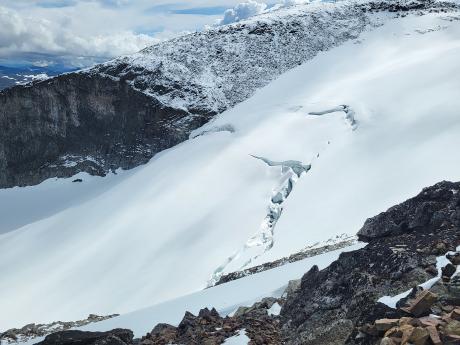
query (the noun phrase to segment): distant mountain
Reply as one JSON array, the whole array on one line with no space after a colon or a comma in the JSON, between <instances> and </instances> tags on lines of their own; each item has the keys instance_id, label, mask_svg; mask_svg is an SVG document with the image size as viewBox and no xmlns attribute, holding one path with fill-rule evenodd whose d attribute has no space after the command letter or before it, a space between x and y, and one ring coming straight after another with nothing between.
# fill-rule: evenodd
<instances>
[{"instance_id":1,"label":"distant mountain","mask_svg":"<svg viewBox=\"0 0 460 345\"><path fill-rule=\"evenodd\" d=\"M36 80L41 80L61 74L67 72L77 70L74 68L68 68L60 66L56 67L48 67L26 66L11 67L5 66L0 66L0 90L10 87L27 83Z\"/></svg>"}]
</instances>

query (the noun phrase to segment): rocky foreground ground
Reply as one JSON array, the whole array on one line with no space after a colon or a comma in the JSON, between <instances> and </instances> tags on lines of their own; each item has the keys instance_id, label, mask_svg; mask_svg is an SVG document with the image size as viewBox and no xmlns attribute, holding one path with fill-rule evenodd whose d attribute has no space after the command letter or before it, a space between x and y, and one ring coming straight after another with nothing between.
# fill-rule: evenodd
<instances>
[{"instance_id":1,"label":"rocky foreground ground","mask_svg":"<svg viewBox=\"0 0 460 345\"><path fill-rule=\"evenodd\" d=\"M219 344L243 330L250 339L250 344L309 344L389 345L410 344L419 345L460 344L460 277L456 275L460 259L460 253L455 250L460 243L460 184L445 181L423 190L419 195L366 221L357 236L368 245L356 251L344 253L328 267L320 271L315 265L298 281L291 281L282 299L267 298L250 307L241 307L231 316L221 316L214 310L202 309L197 317L187 312L178 326L164 324L152 325L153 330L140 339L134 339L131 330L116 330L98 333L71 331L58 332L48 336L39 345L102 345ZM412 289L411 293L403 298L392 308L377 301L384 296L393 296ZM419 285L439 276L433 286L423 290ZM435 266L444 255L447 263L440 268ZM281 312L272 312L280 306Z\"/></svg>"}]
</instances>

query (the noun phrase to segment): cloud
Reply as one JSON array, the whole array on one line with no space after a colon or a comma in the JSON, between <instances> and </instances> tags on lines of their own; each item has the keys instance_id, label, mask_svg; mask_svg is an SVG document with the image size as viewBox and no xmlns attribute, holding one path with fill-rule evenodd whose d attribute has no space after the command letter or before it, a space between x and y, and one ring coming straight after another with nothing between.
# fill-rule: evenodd
<instances>
[{"instance_id":1,"label":"cloud","mask_svg":"<svg viewBox=\"0 0 460 345\"><path fill-rule=\"evenodd\" d=\"M74 32L70 29L45 19L24 16L15 11L0 7L0 57L37 52L44 54L66 55L100 57L112 57L132 53L159 41L148 35L140 33L135 33L131 31L123 31L106 34L101 34L86 36L80 35Z\"/></svg>"},{"instance_id":2,"label":"cloud","mask_svg":"<svg viewBox=\"0 0 460 345\"><path fill-rule=\"evenodd\" d=\"M216 5L216 0L41 0L0 0L0 63L7 62L11 64L26 62L31 63L46 61L57 64L71 64L75 66L88 66L121 55L132 53L157 42L174 37L182 33L202 30L206 25L227 24L241 20L282 7L306 1L302 0L222 0Z\"/></svg>"},{"instance_id":3,"label":"cloud","mask_svg":"<svg viewBox=\"0 0 460 345\"><path fill-rule=\"evenodd\" d=\"M237 4L234 8L229 9L225 11L223 19L220 22L221 25L229 24L231 23L240 21L262 13L268 8L267 4L258 2L253 0L249 0L249 1Z\"/></svg>"},{"instance_id":4,"label":"cloud","mask_svg":"<svg viewBox=\"0 0 460 345\"><path fill-rule=\"evenodd\" d=\"M290 6L294 5L307 3L311 1L309 0L284 0L280 3L284 6Z\"/></svg>"},{"instance_id":5,"label":"cloud","mask_svg":"<svg viewBox=\"0 0 460 345\"><path fill-rule=\"evenodd\" d=\"M37 6L45 8L60 8L74 6L77 4L76 0L45 0L43 1L39 1L37 4Z\"/></svg>"},{"instance_id":6,"label":"cloud","mask_svg":"<svg viewBox=\"0 0 460 345\"><path fill-rule=\"evenodd\" d=\"M254 16L272 11L281 8L310 2L310 0L280 0L271 6L266 3L253 0L249 0L238 4L234 7L226 10L222 19L218 21L218 25L222 25L229 24L243 20Z\"/></svg>"},{"instance_id":7,"label":"cloud","mask_svg":"<svg viewBox=\"0 0 460 345\"><path fill-rule=\"evenodd\" d=\"M220 15L226 11L226 7L216 6L212 7L196 7L180 9L175 9L171 11L171 12L175 14L194 15Z\"/></svg>"}]
</instances>

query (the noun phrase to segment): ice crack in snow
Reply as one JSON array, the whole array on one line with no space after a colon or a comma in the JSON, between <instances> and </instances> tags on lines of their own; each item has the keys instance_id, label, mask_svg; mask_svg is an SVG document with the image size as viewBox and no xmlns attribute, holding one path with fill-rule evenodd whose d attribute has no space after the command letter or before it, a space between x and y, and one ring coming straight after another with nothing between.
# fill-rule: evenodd
<instances>
[{"instance_id":1,"label":"ice crack in snow","mask_svg":"<svg viewBox=\"0 0 460 345\"><path fill-rule=\"evenodd\" d=\"M274 233L275 227L283 212L283 204L292 192L294 186L300 177L311 169L311 164L305 164L299 161L291 160L276 162L260 156L250 155L253 157L264 162L270 167L281 167L282 176L277 187L275 188L268 207L267 214L262 222L259 230L256 234L249 238L243 248L235 254L227 259L225 263L215 270L207 285L209 287L214 285L226 273L225 271L233 261L248 254L249 258L240 266L235 269L240 270L245 268L254 260L264 253L272 248L274 243ZM257 251L253 254L247 252Z\"/></svg>"},{"instance_id":2,"label":"ice crack in snow","mask_svg":"<svg viewBox=\"0 0 460 345\"><path fill-rule=\"evenodd\" d=\"M221 265L216 269L208 281L207 286L214 286L220 279L225 274L246 269L251 263L273 247L274 243L274 233L276 225L281 217L284 207L284 203L291 193L298 179L311 170L311 164L305 164L300 161L293 160L279 161L273 161L262 156L250 155L253 157L262 161L270 167L281 167L282 176L277 186L274 191L269 204L267 213L257 233L247 240L243 248L230 257ZM309 115L319 116L342 111L345 115L345 119L353 131L358 128L354 110L349 105L341 105L327 110L308 112ZM238 260L243 261L243 264L239 263L234 263ZM316 157L320 157L318 152Z\"/></svg>"},{"instance_id":3,"label":"ice crack in snow","mask_svg":"<svg viewBox=\"0 0 460 345\"><path fill-rule=\"evenodd\" d=\"M355 113L353 109L350 106L346 105L340 105L334 108L322 111L310 112L307 114L311 115L320 116L336 112L344 112L345 114L345 119L352 129L354 131L357 127L357 122L355 118Z\"/></svg>"}]
</instances>

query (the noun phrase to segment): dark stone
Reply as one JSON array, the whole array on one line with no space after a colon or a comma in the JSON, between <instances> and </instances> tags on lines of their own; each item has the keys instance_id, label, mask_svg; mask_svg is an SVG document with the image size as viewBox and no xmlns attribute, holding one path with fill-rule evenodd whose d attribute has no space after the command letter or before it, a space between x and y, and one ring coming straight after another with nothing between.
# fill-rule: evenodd
<instances>
[{"instance_id":1,"label":"dark stone","mask_svg":"<svg viewBox=\"0 0 460 345\"><path fill-rule=\"evenodd\" d=\"M424 231L434 230L440 227L444 227L449 224L458 226L460 223L455 217L458 203L460 199L459 193L460 185L456 183L444 181L424 190L417 196L389 209L389 210L375 217L368 219L358 233L359 239L363 241L370 241L388 236L392 236L424 229ZM452 248L447 248L445 243L437 243L431 252L434 254L441 254Z\"/></svg>"},{"instance_id":2,"label":"dark stone","mask_svg":"<svg viewBox=\"0 0 460 345\"><path fill-rule=\"evenodd\" d=\"M73 330L59 332L49 335L41 342L37 343L37 345L133 345L133 333L131 330L121 329L115 329L108 332L88 332Z\"/></svg>"},{"instance_id":3,"label":"dark stone","mask_svg":"<svg viewBox=\"0 0 460 345\"><path fill-rule=\"evenodd\" d=\"M450 278L456 271L456 266L450 263L440 269L442 270L442 276L448 277Z\"/></svg>"},{"instance_id":4,"label":"dark stone","mask_svg":"<svg viewBox=\"0 0 460 345\"><path fill-rule=\"evenodd\" d=\"M189 114L185 111L166 107L141 92L136 91L125 82L119 82L95 73L71 73L29 86L20 86L0 91L0 181L0 187L22 186L36 184L49 177L68 177L80 172L102 176L111 171L118 168L128 169L147 162L154 154L187 139L189 131L203 124L214 114L201 114L185 126L171 128L171 123Z\"/></svg>"}]
</instances>

